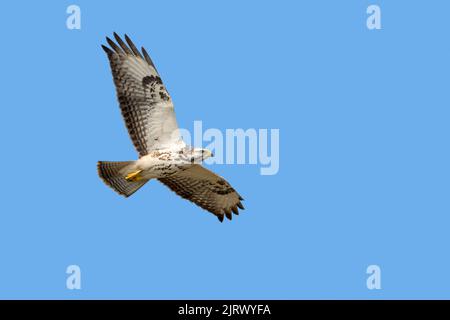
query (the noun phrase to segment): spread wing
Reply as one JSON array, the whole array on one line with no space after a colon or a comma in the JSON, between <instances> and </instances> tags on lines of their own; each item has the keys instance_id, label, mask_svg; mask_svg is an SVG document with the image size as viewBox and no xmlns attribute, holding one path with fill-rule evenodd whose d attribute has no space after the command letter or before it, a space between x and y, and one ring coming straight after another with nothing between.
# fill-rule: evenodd
<instances>
[{"instance_id":1,"label":"spread wing","mask_svg":"<svg viewBox=\"0 0 450 320\"><path fill-rule=\"evenodd\" d=\"M143 47L141 54L130 39L125 35L126 44L115 32L114 34L117 44L107 37L106 39L111 48L101 45L107 54L110 64L122 115L132 141L140 156L144 156L152 150L166 148L182 142L179 133L172 101L151 59Z\"/></svg>"},{"instance_id":2,"label":"spread wing","mask_svg":"<svg viewBox=\"0 0 450 320\"><path fill-rule=\"evenodd\" d=\"M242 198L231 186L226 180L200 165L195 164L188 169L165 178L160 178L159 180L180 196L194 203L204 209L216 215L222 223L224 215L231 221L233 212L238 215L238 208L245 209L241 203Z\"/></svg>"}]
</instances>

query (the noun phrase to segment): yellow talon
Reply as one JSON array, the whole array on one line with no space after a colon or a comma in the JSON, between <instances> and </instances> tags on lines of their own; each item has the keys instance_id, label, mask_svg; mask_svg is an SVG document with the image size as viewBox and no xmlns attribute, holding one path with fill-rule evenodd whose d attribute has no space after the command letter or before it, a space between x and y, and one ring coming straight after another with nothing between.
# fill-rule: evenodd
<instances>
[{"instance_id":1,"label":"yellow talon","mask_svg":"<svg viewBox=\"0 0 450 320\"><path fill-rule=\"evenodd\" d=\"M143 170L138 170L133 172L132 172L126 175L125 179L128 181L131 181L136 182L142 179L142 176L141 178L140 174L142 171Z\"/></svg>"}]
</instances>

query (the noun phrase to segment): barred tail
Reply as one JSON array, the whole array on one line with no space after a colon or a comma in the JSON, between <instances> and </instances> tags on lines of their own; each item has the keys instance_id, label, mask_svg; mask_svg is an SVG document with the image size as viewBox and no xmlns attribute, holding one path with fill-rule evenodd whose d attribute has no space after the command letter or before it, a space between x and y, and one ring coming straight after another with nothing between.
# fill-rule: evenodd
<instances>
[{"instance_id":1,"label":"barred tail","mask_svg":"<svg viewBox=\"0 0 450 320\"><path fill-rule=\"evenodd\" d=\"M118 193L126 197L130 196L145 184L149 179L144 179L137 181L127 181L125 178L126 170L122 170L134 163L134 161L117 162L103 161L98 161L97 166L98 174L105 184L112 188Z\"/></svg>"}]
</instances>

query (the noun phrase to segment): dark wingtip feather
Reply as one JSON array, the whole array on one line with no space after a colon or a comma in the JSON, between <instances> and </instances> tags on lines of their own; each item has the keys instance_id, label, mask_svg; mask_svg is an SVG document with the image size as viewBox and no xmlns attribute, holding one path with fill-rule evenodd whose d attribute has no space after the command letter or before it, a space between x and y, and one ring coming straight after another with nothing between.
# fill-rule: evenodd
<instances>
[{"instance_id":1,"label":"dark wingtip feather","mask_svg":"<svg viewBox=\"0 0 450 320\"><path fill-rule=\"evenodd\" d=\"M116 32L113 33L115 39L120 46L127 54L132 55L132 51L127 46L124 42Z\"/></svg>"},{"instance_id":2,"label":"dark wingtip feather","mask_svg":"<svg viewBox=\"0 0 450 320\"><path fill-rule=\"evenodd\" d=\"M234 214L239 215L239 212L236 206L232 206L234 207L231 207L231 211L232 210Z\"/></svg>"},{"instance_id":3,"label":"dark wingtip feather","mask_svg":"<svg viewBox=\"0 0 450 320\"><path fill-rule=\"evenodd\" d=\"M223 215L219 215L217 216L219 221L222 223L224 219L224 216Z\"/></svg>"},{"instance_id":4,"label":"dark wingtip feather","mask_svg":"<svg viewBox=\"0 0 450 320\"><path fill-rule=\"evenodd\" d=\"M113 54L114 52L109 48L104 45L101 45L101 46L105 52L109 55Z\"/></svg>"},{"instance_id":5,"label":"dark wingtip feather","mask_svg":"<svg viewBox=\"0 0 450 320\"><path fill-rule=\"evenodd\" d=\"M156 70L156 68L152 60L147 52L144 47L141 47L142 52L147 63L150 65Z\"/></svg>"},{"instance_id":6,"label":"dark wingtip feather","mask_svg":"<svg viewBox=\"0 0 450 320\"><path fill-rule=\"evenodd\" d=\"M240 209L244 210L245 209L241 202L238 202L237 205Z\"/></svg>"},{"instance_id":7,"label":"dark wingtip feather","mask_svg":"<svg viewBox=\"0 0 450 320\"><path fill-rule=\"evenodd\" d=\"M224 209L225 214L228 220L229 219L231 222L232 218L232 214L230 209L226 208L227 209Z\"/></svg>"},{"instance_id":8,"label":"dark wingtip feather","mask_svg":"<svg viewBox=\"0 0 450 320\"><path fill-rule=\"evenodd\" d=\"M137 48L136 47L132 41L128 36L129 35L125 34L125 39L131 49L136 56L141 58L144 59L144 58Z\"/></svg>"},{"instance_id":9,"label":"dark wingtip feather","mask_svg":"<svg viewBox=\"0 0 450 320\"><path fill-rule=\"evenodd\" d=\"M124 52L117 46L117 44L108 37L106 37L106 40L111 47L113 48L116 53L121 54Z\"/></svg>"}]
</instances>

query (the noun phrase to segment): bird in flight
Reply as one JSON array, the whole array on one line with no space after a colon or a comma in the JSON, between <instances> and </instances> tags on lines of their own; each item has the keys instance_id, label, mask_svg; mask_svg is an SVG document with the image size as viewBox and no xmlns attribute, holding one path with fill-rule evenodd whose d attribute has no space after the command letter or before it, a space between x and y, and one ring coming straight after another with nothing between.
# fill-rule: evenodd
<instances>
[{"instance_id":1,"label":"bird in flight","mask_svg":"<svg viewBox=\"0 0 450 320\"><path fill-rule=\"evenodd\" d=\"M102 45L109 60L121 112L130 137L139 155L139 159L135 161L99 161L97 165L98 173L104 183L125 197L129 197L151 179L157 179L177 194L215 215L222 222L225 217L232 220L232 213L239 215L239 209L245 209L240 201L244 200L225 179L202 166L201 162L213 154L208 150L189 146L184 143L179 133L172 100L159 75L153 62L144 48L140 52L126 34L124 42L115 32L114 37L117 43L106 37L109 47Z\"/></svg>"}]
</instances>

